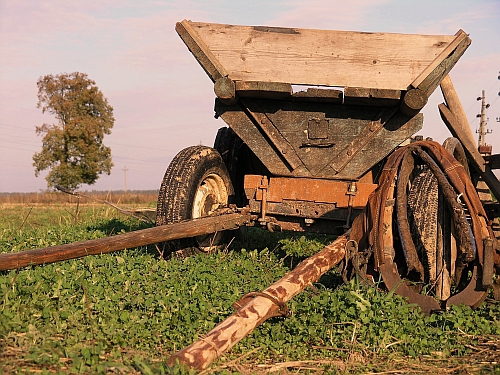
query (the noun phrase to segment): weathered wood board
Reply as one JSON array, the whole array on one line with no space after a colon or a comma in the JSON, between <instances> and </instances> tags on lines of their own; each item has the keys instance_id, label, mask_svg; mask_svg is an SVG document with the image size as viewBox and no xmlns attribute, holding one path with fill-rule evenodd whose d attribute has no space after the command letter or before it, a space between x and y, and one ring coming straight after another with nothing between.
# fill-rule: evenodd
<instances>
[{"instance_id":1,"label":"weathered wood board","mask_svg":"<svg viewBox=\"0 0 500 375\"><path fill-rule=\"evenodd\" d=\"M427 35L384 33L376 33L253 26L241 26L185 21L177 24L176 30L213 81L227 75L232 81L258 81L323 86L358 87L397 90L407 90L415 80L420 82L425 78L422 74L427 75L445 59L461 41L468 38L461 29L456 35Z\"/></svg>"},{"instance_id":2,"label":"weathered wood board","mask_svg":"<svg viewBox=\"0 0 500 375\"><path fill-rule=\"evenodd\" d=\"M313 177L354 180L358 179L399 145L422 128L423 118L421 114L410 118L398 112L392 115L397 108L389 108L388 119L378 131L372 128L384 110L376 107L281 100L270 100L244 99L243 103L246 111L239 105L228 106L216 101L216 112L251 149L273 175L295 177ZM341 158L343 150L351 154L343 158L346 162L340 167L334 163ZM329 164L335 164L335 168L330 168Z\"/></svg>"}]
</instances>

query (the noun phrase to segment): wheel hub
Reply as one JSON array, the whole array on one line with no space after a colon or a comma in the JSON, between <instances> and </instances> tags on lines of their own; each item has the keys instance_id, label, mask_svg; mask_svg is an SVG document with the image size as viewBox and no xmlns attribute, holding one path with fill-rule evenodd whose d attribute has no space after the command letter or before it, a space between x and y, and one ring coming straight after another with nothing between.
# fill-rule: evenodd
<instances>
[{"instance_id":1,"label":"wheel hub","mask_svg":"<svg viewBox=\"0 0 500 375\"><path fill-rule=\"evenodd\" d=\"M198 218L208 216L221 207L227 205L228 199L228 193L224 182L222 178L215 174L210 174L204 178L196 191L193 203L192 218Z\"/></svg>"}]
</instances>

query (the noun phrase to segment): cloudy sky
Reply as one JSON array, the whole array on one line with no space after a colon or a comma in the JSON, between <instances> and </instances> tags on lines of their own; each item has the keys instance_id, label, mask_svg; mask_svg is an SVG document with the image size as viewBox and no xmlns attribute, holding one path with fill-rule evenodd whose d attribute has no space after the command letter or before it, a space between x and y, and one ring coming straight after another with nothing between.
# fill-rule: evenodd
<instances>
[{"instance_id":1,"label":"cloudy sky","mask_svg":"<svg viewBox=\"0 0 500 375\"><path fill-rule=\"evenodd\" d=\"M481 105L476 100L483 89L491 106L488 111L489 127L494 132L486 137L496 152L500 152L500 101L498 94L500 90L500 0L349 0L286 0L140 0L101 0L97 1L55 0L48 1L0 0L0 192L31 192L46 189L45 174L35 179L31 156L41 150L41 139L35 135L35 126L56 121L37 109L37 79L43 75L76 72L83 72L93 79L114 108L115 122L112 134L105 138L105 144L111 147L115 165L110 176L102 176L95 185L82 187L89 190L118 190L124 187L124 168L127 168L127 189L155 189L159 187L164 172L173 156L184 147L197 144L212 145L217 129L225 124L213 118L213 85L174 31L175 23L184 19L204 22L345 30L454 35L460 28L469 33L473 43L450 74L474 130L479 126L476 117ZM424 110L425 117L423 134L441 141L449 134L438 115L437 106L443 100L438 89Z\"/></svg>"}]
</instances>

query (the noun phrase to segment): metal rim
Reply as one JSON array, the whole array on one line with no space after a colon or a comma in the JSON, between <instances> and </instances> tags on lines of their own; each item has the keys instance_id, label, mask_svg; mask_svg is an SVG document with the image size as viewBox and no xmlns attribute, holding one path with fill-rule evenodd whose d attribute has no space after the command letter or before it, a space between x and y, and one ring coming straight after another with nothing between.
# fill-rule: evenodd
<instances>
[{"instance_id":1,"label":"metal rim","mask_svg":"<svg viewBox=\"0 0 500 375\"><path fill-rule=\"evenodd\" d=\"M192 215L192 219L208 216L218 209L219 207L226 206L228 202L228 193L226 185L222 177L215 173L211 173L204 177L204 178L199 185L195 193L193 201Z\"/></svg>"}]
</instances>

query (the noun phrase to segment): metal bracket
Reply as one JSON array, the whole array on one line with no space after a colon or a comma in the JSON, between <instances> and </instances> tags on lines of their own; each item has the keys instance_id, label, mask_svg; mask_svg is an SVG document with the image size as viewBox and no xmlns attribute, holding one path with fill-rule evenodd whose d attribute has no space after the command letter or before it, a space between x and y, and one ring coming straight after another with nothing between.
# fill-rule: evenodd
<instances>
[{"instance_id":1,"label":"metal bracket","mask_svg":"<svg viewBox=\"0 0 500 375\"><path fill-rule=\"evenodd\" d=\"M348 194L348 210L347 215L346 224L343 226L346 231L350 228L350 221L352 214L354 197L358 194L357 183L354 181L349 184L348 189L346 193L347 196Z\"/></svg>"},{"instance_id":2,"label":"metal bracket","mask_svg":"<svg viewBox=\"0 0 500 375\"><path fill-rule=\"evenodd\" d=\"M267 176L262 176L262 179L260 184L258 187L258 189L262 190L261 212L261 218L257 219L261 225L266 225L267 219L266 220L267 200L267 195L269 187L269 184Z\"/></svg>"},{"instance_id":3,"label":"metal bracket","mask_svg":"<svg viewBox=\"0 0 500 375\"><path fill-rule=\"evenodd\" d=\"M266 316L266 319L271 317L282 316L286 318L291 316L291 312L288 308L285 302L280 301L275 297L269 294L262 292L251 292L246 294L237 301L232 305L235 310L238 310L244 306L253 299L257 297L261 297L266 298L273 302L273 303L279 307L279 309L276 313L269 315L271 316Z\"/></svg>"}]
</instances>

